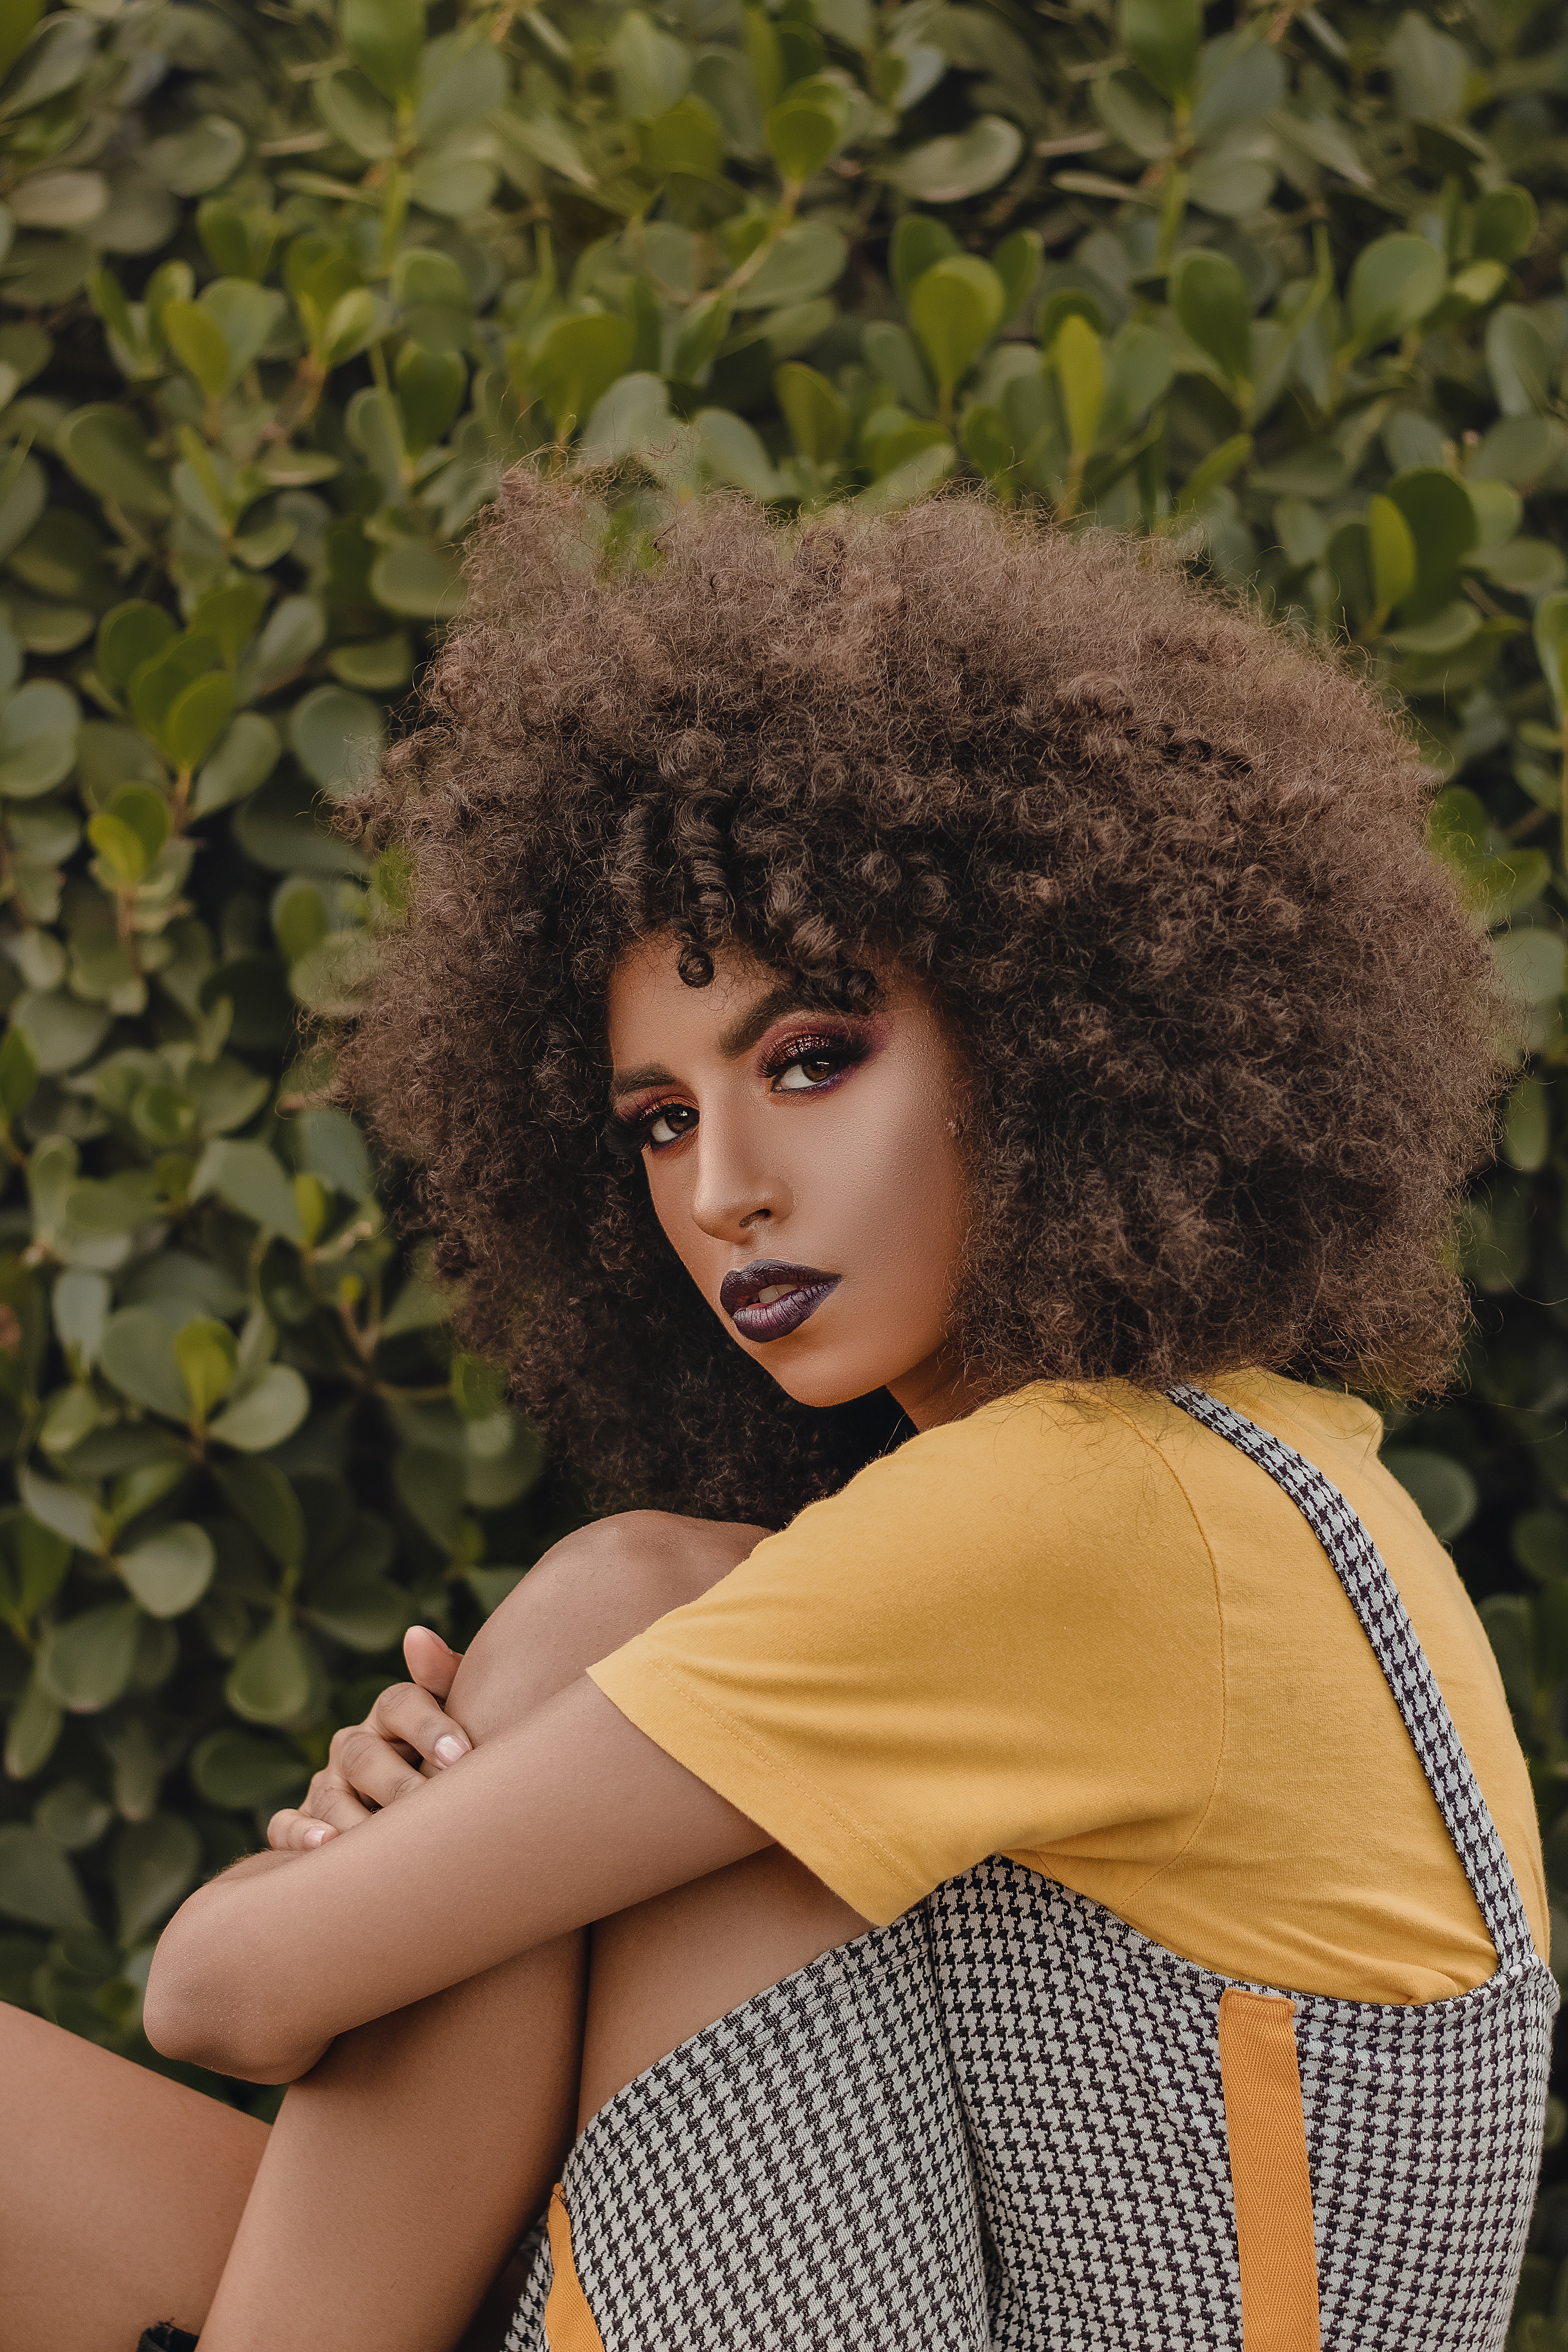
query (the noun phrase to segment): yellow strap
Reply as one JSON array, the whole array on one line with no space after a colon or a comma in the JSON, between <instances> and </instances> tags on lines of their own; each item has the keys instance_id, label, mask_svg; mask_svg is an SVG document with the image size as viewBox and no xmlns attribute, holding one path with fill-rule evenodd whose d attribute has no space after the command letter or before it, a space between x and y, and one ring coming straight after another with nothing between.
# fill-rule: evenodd
<instances>
[{"instance_id":1,"label":"yellow strap","mask_svg":"<svg viewBox=\"0 0 1568 2352\"><path fill-rule=\"evenodd\" d=\"M1219 2004L1218 2041L1238 2244L1244 2352L1321 2352L1321 2327L1311 2190L1291 2000L1227 1987Z\"/></svg>"},{"instance_id":2,"label":"yellow strap","mask_svg":"<svg viewBox=\"0 0 1568 2352\"><path fill-rule=\"evenodd\" d=\"M548 2234L552 2258L552 2282L543 2315L548 2352L605 2352L600 2333L576 2273L573 2255L570 2218L559 2185L552 2190L548 2215Z\"/></svg>"}]
</instances>

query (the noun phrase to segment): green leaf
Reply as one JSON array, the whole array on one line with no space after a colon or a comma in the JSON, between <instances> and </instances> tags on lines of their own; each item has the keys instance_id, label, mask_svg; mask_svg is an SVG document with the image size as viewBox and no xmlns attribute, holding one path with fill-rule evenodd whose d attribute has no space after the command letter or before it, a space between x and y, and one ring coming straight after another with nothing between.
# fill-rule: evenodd
<instances>
[{"instance_id":1,"label":"green leaf","mask_svg":"<svg viewBox=\"0 0 1568 2352\"><path fill-rule=\"evenodd\" d=\"M795 85L764 116L764 141L787 187L802 185L826 166L843 141L848 127L848 101L838 86L817 76Z\"/></svg>"},{"instance_id":2,"label":"green leaf","mask_svg":"<svg viewBox=\"0 0 1568 2352\"><path fill-rule=\"evenodd\" d=\"M411 617L426 617L450 621L459 614L465 594L460 555L451 547L423 541L401 539L384 548L372 567L369 584L376 602L387 611Z\"/></svg>"},{"instance_id":3,"label":"green leaf","mask_svg":"<svg viewBox=\"0 0 1568 2352\"><path fill-rule=\"evenodd\" d=\"M209 398L219 399L229 387L229 352L220 327L196 301L175 301L165 304L163 314L163 331L176 356Z\"/></svg>"},{"instance_id":4,"label":"green leaf","mask_svg":"<svg viewBox=\"0 0 1568 2352\"><path fill-rule=\"evenodd\" d=\"M5 1524L0 1590L8 1582L16 1612L25 1623L36 1617L55 1598L69 1569L73 1548L72 1539L40 1523L26 1510L13 1512Z\"/></svg>"},{"instance_id":5,"label":"green leaf","mask_svg":"<svg viewBox=\"0 0 1568 2352\"><path fill-rule=\"evenodd\" d=\"M221 667L223 651L216 638L203 632L187 631L169 641L132 673L128 687L128 698L140 727L166 751L163 732L169 711L188 685Z\"/></svg>"},{"instance_id":6,"label":"green leaf","mask_svg":"<svg viewBox=\"0 0 1568 2352\"><path fill-rule=\"evenodd\" d=\"M710 364L727 334L735 301L731 291L722 290L692 306L683 321L673 351L670 373L677 381L698 383L704 380Z\"/></svg>"},{"instance_id":7,"label":"green leaf","mask_svg":"<svg viewBox=\"0 0 1568 2352\"><path fill-rule=\"evenodd\" d=\"M211 112L185 129L153 141L142 150L140 160L144 170L176 194L188 197L204 194L227 182L245 157L246 141L242 130L226 116Z\"/></svg>"},{"instance_id":8,"label":"green leaf","mask_svg":"<svg viewBox=\"0 0 1568 2352\"><path fill-rule=\"evenodd\" d=\"M1077 455L1092 447L1097 433L1103 397L1104 375L1101 342L1084 319L1075 313L1066 317L1058 331L1049 354L1060 383L1072 450Z\"/></svg>"},{"instance_id":9,"label":"green leaf","mask_svg":"<svg viewBox=\"0 0 1568 2352\"><path fill-rule=\"evenodd\" d=\"M1417 578L1417 558L1415 540L1400 509L1388 497L1373 496L1369 502L1366 518L1371 558L1373 596L1377 609L1385 613L1403 604L1415 589Z\"/></svg>"},{"instance_id":10,"label":"green leaf","mask_svg":"<svg viewBox=\"0 0 1568 2352\"><path fill-rule=\"evenodd\" d=\"M223 1809L238 1811L282 1805L303 1791L310 1769L297 1752L276 1742L225 1727L210 1734L193 1749L189 1767L193 1782L204 1801Z\"/></svg>"},{"instance_id":11,"label":"green leaf","mask_svg":"<svg viewBox=\"0 0 1568 2352\"><path fill-rule=\"evenodd\" d=\"M393 102L411 100L416 95L425 39L425 0L339 0L339 31L350 56L373 83Z\"/></svg>"},{"instance_id":12,"label":"green leaf","mask_svg":"<svg viewBox=\"0 0 1568 2352\"><path fill-rule=\"evenodd\" d=\"M1533 240L1539 219L1535 200L1528 189L1510 183L1487 192L1477 202L1472 218L1471 248L1476 257L1507 263L1524 252Z\"/></svg>"},{"instance_id":13,"label":"green leaf","mask_svg":"<svg viewBox=\"0 0 1568 2352\"><path fill-rule=\"evenodd\" d=\"M774 372L774 392L798 454L813 463L832 464L840 456L848 439L851 421L847 405L828 380L803 363L790 362Z\"/></svg>"},{"instance_id":14,"label":"green leaf","mask_svg":"<svg viewBox=\"0 0 1568 2352\"><path fill-rule=\"evenodd\" d=\"M197 777L190 803L193 816L201 818L246 796L267 780L276 764L282 748L278 730L268 718L246 710L234 718Z\"/></svg>"},{"instance_id":15,"label":"green leaf","mask_svg":"<svg viewBox=\"0 0 1568 2352\"><path fill-rule=\"evenodd\" d=\"M161 515L170 511L171 502L166 475L149 455L145 436L134 415L126 407L95 403L72 411L57 428L55 450L86 488L102 498L143 513Z\"/></svg>"},{"instance_id":16,"label":"green leaf","mask_svg":"<svg viewBox=\"0 0 1568 2352\"><path fill-rule=\"evenodd\" d=\"M715 479L739 488L763 502L786 494L787 485L775 468L759 435L742 419L728 410L708 409L700 412L696 423L699 452L704 467Z\"/></svg>"},{"instance_id":17,"label":"green leaf","mask_svg":"<svg viewBox=\"0 0 1568 2352\"><path fill-rule=\"evenodd\" d=\"M921 501L932 492L951 469L956 457L952 444L944 438L915 452L859 494L853 503L860 513L888 513Z\"/></svg>"},{"instance_id":18,"label":"green leaf","mask_svg":"<svg viewBox=\"0 0 1568 2352\"><path fill-rule=\"evenodd\" d=\"M43 11L43 0L4 0L4 5L0 7L0 79L6 75L25 47Z\"/></svg>"},{"instance_id":19,"label":"green leaf","mask_svg":"<svg viewBox=\"0 0 1568 2352\"><path fill-rule=\"evenodd\" d=\"M225 667L233 670L251 640L267 609L268 593L260 582L241 579L207 593L201 597L191 616L192 634L214 639Z\"/></svg>"},{"instance_id":20,"label":"green leaf","mask_svg":"<svg viewBox=\"0 0 1568 2352\"><path fill-rule=\"evenodd\" d=\"M75 697L60 681L34 677L18 688L0 709L0 793L14 799L32 799L50 790L69 775L76 762L79 711Z\"/></svg>"},{"instance_id":21,"label":"green leaf","mask_svg":"<svg viewBox=\"0 0 1568 2352\"><path fill-rule=\"evenodd\" d=\"M1174 362L1170 341L1151 326L1133 319L1122 326L1103 351L1103 399L1097 436L1100 446L1113 447L1133 431L1153 404L1163 397L1173 380Z\"/></svg>"},{"instance_id":22,"label":"green leaf","mask_svg":"<svg viewBox=\"0 0 1568 2352\"><path fill-rule=\"evenodd\" d=\"M1211 452L1188 478L1176 500L1177 512L1195 512L1247 463L1253 450L1252 436L1244 434L1233 436Z\"/></svg>"},{"instance_id":23,"label":"green leaf","mask_svg":"<svg viewBox=\"0 0 1568 2352\"><path fill-rule=\"evenodd\" d=\"M1188 105L1194 97L1203 32L1203 12L1199 0L1118 0L1117 23L1125 52L1151 85L1173 104Z\"/></svg>"},{"instance_id":24,"label":"green leaf","mask_svg":"<svg viewBox=\"0 0 1568 2352\"><path fill-rule=\"evenodd\" d=\"M416 457L441 440L459 411L468 381L467 363L458 352L427 351L410 341L400 352L395 370L396 397L402 423L404 443L409 454Z\"/></svg>"},{"instance_id":25,"label":"green leaf","mask_svg":"<svg viewBox=\"0 0 1568 2352\"><path fill-rule=\"evenodd\" d=\"M133 783L121 786L111 797L103 814L132 837L140 858L140 867L136 878L154 863L169 836L171 823L169 807L163 794L151 785ZM89 821L88 834L96 842L95 827L100 820Z\"/></svg>"},{"instance_id":26,"label":"green leaf","mask_svg":"<svg viewBox=\"0 0 1568 2352\"><path fill-rule=\"evenodd\" d=\"M962 247L945 223L931 215L916 212L907 214L896 223L889 242L889 269L896 292L906 306L916 281L939 261L960 254Z\"/></svg>"},{"instance_id":27,"label":"green leaf","mask_svg":"<svg viewBox=\"0 0 1568 2352\"><path fill-rule=\"evenodd\" d=\"M134 1667L142 1616L134 1601L105 1604L52 1626L39 1655L38 1673L50 1696L69 1713L96 1713L111 1705L124 1691Z\"/></svg>"},{"instance_id":28,"label":"green leaf","mask_svg":"<svg viewBox=\"0 0 1568 2352\"><path fill-rule=\"evenodd\" d=\"M642 145L648 170L660 176L680 173L696 179L721 182L724 174L725 147L721 126L712 109L699 96L689 93L644 129Z\"/></svg>"},{"instance_id":29,"label":"green leaf","mask_svg":"<svg viewBox=\"0 0 1568 2352\"><path fill-rule=\"evenodd\" d=\"M408 633L399 630L379 638L333 647L329 660L334 674L343 684L357 688L368 688L387 696L407 683L412 670L412 651Z\"/></svg>"},{"instance_id":30,"label":"green leaf","mask_svg":"<svg viewBox=\"0 0 1568 2352\"><path fill-rule=\"evenodd\" d=\"M606 52L614 73L619 106L636 121L651 121L675 104L686 91L690 75L690 60L686 47L668 33L655 26L643 12L632 8L621 15Z\"/></svg>"},{"instance_id":31,"label":"green leaf","mask_svg":"<svg viewBox=\"0 0 1568 2352\"><path fill-rule=\"evenodd\" d=\"M173 1339L174 1359L190 1402L192 1423L204 1425L216 1404L229 1392L235 1382L237 1360L237 1343L227 1325L212 1318L197 1318L181 1328Z\"/></svg>"},{"instance_id":32,"label":"green leaf","mask_svg":"<svg viewBox=\"0 0 1568 2352\"><path fill-rule=\"evenodd\" d=\"M93 1923L75 1867L57 1844L35 1828L13 1822L0 1828L0 1912L35 1926L66 1931L88 1927Z\"/></svg>"},{"instance_id":33,"label":"green leaf","mask_svg":"<svg viewBox=\"0 0 1568 2352\"><path fill-rule=\"evenodd\" d=\"M310 1591L309 1612L312 1622L331 1637L353 1649L368 1653L384 1651L398 1642L412 1620L408 1596L384 1578L351 1570L329 1576Z\"/></svg>"},{"instance_id":34,"label":"green leaf","mask_svg":"<svg viewBox=\"0 0 1568 2352\"><path fill-rule=\"evenodd\" d=\"M1416 557L1416 582L1401 614L1405 625L1430 619L1448 606L1458 589L1462 559L1476 541L1477 511L1463 483L1441 467L1419 467L1396 474L1387 486L1386 497L1399 510L1408 527Z\"/></svg>"},{"instance_id":35,"label":"green leaf","mask_svg":"<svg viewBox=\"0 0 1568 2352\"><path fill-rule=\"evenodd\" d=\"M1552 346L1532 313L1515 304L1504 304L1495 310L1488 322L1485 340L1487 364L1499 405L1505 416L1525 417L1548 411L1552 404Z\"/></svg>"},{"instance_id":36,"label":"green leaf","mask_svg":"<svg viewBox=\"0 0 1568 2352\"><path fill-rule=\"evenodd\" d=\"M112 1384L133 1402L184 1425L189 1415L189 1401L179 1373L168 1322L153 1307L133 1305L119 1309L105 1325L100 1352L100 1367Z\"/></svg>"},{"instance_id":37,"label":"green leaf","mask_svg":"<svg viewBox=\"0 0 1568 2352\"><path fill-rule=\"evenodd\" d=\"M161 1924L188 1891L200 1867L202 1853L200 1836L190 1823L175 1815L159 1814L149 1820L125 1822L116 1843L112 1874L118 1905L121 1944L129 1948Z\"/></svg>"},{"instance_id":38,"label":"green leaf","mask_svg":"<svg viewBox=\"0 0 1568 2352\"><path fill-rule=\"evenodd\" d=\"M303 1563L308 1540L304 1516L297 1493L284 1473L269 1462L228 1461L215 1468L214 1475L233 1509L285 1572L296 1572Z\"/></svg>"},{"instance_id":39,"label":"green leaf","mask_svg":"<svg viewBox=\"0 0 1568 2352\"><path fill-rule=\"evenodd\" d=\"M35 457L26 457L0 497L0 561L9 557L16 548L31 533L44 513L47 501L47 482L42 468ZM8 464L5 473L9 476L12 468Z\"/></svg>"},{"instance_id":40,"label":"green leaf","mask_svg":"<svg viewBox=\"0 0 1568 2352\"><path fill-rule=\"evenodd\" d=\"M454 1474L453 1459L447 1453L426 1447L404 1447L396 1454L393 1467L393 1484L399 1501L446 1559L456 1555L459 1543L464 1497Z\"/></svg>"},{"instance_id":41,"label":"green leaf","mask_svg":"<svg viewBox=\"0 0 1568 2352\"><path fill-rule=\"evenodd\" d=\"M37 1057L24 1033L14 1026L8 1026L0 1041L0 1118L9 1124L25 1109L36 1091L40 1073Z\"/></svg>"},{"instance_id":42,"label":"green leaf","mask_svg":"<svg viewBox=\"0 0 1568 2352\"><path fill-rule=\"evenodd\" d=\"M533 358L532 380L550 414L558 438L565 438L586 415L607 387L628 366L635 337L629 321L605 312L561 319L547 331Z\"/></svg>"},{"instance_id":43,"label":"green leaf","mask_svg":"<svg viewBox=\"0 0 1568 2352\"><path fill-rule=\"evenodd\" d=\"M1179 257L1170 275L1170 301L1184 331L1221 368L1233 384L1243 385L1250 380L1251 303L1241 274L1228 257L1207 248L1194 247Z\"/></svg>"},{"instance_id":44,"label":"green leaf","mask_svg":"<svg viewBox=\"0 0 1568 2352\"><path fill-rule=\"evenodd\" d=\"M1534 1173L1545 1164L1551 1146L1550 1100L1547 1088L1539 1078L1530 1077L1521 1082L1510 1097L1503 1118L1502 1155L1510 1166L1527 1173ZM1518 1549L1516 1522L1514 1545ZM1550 878L1550 860L1546 879Z\"/></svg>"},{"instance_id":45,"label":"green leaf","mask_svg":"<svg viewBox=\"0 0 1568 2352\"><path fill-rule=\"evenodd\" d=\"M1504 985L1511 995L1528 1005L1544 1004L1563 992L1567 949L1563 936L1543 929L1523 929L1497 937L1491 944Z\"/></svg>"},{"instance_id":46,"label":"green leaf","mask_svg":"<svg viewBox=\"0 0 1568 2352\"><path fill-rule=\"evenodd\" d=\"M192 1181L191 1195L194 1200L214 1192L226 1205L267 1232L274 1232L296 1243L300 1238L297 1207L288 1175L276 1156L260 1142L223 1139L209 1144Z\"/></svg>"},{"instance_id":47,"label":"green leaf","mask_svg":"<svg viewBox=\"0 0 1568 2352\"><path fill-rule=\"evenodd\" d=\"M247 1722L286 1726L300 1717L310 1705L315 1692L317 1665L310 1647L300 1631L280 1616L240 1651L225 1683L225 1696L232 1710Z\"/></svg>"},{"instance_id":48,"label":"green leaf","mask_svg":"<svg viewBox=\"0 0 1568 2352\"><path fill-rule=\"evenodd\" d=\"M58 1560L59 1542L94 1553L102 1550L103 1536L99 1515L88 1497L76 1489L44 1478L27 1466L18 1472L18 1490L26 1511L42 1530L57 1540L49 1558Z\"/></svg>"},{"instance_id":49,"label":"green leaf","mask_svg":"<svg viewBox=\"0 0 1568 2352\"><path fill-rule=\"evenodd\" d=\"M342 685L325 684L312 689L294 707L289 720L289 745L312 780L331 797L340 798L369 782L379 761L384 740L381 714L374 703Z\"/></svg>"},{"instance_id":50,"label":"green leaf","mask_svg":"<svg viewBox=\"0 0 1568 2352\"><path fill-rule=\"evenodd\" d=\"M214 1442L229 1444L245 1453L266 1452L294 1433L310 1412L310 1392L302 1376L291 1367L272 1363L236 1394L225 1411L210 1424L208 1434Z\"/></svg>"},{"instance_id":51,"label":"green leaf","mask_svg":"<svg viewBox=\"0 0 1568 2352\"><path fill-rule=\"evenodd\" d=\"M1559 590L1542 597L1534 613L1533 637L1537 656L1550 689L1559 728L1568 722L1568 591Z\"/></svg>"},{"instance_id":52,"label":"green leaf","mask_svg":"<svg viewBox=\"0 0 1568 2352\"><path fill-rule=\"evenodd\" d=\"M1479 1507L1479 1497L1475 1480L1465 1467L1448 1455L1413 1447L1394 1447L1382 1456L1384 1465L1411 1495L1438 1541L1450 1542L1469 1522Z\"/></svg>"},{"instance_id":53,"label":"green leaf","mask_svg":"<svg viewBox=\"0 0 1568 2352\"><path fill-rule=\"evenodd\" d=\"M47 1763L59 1738L64 1720L63 1712L47 1692L35 1672L9 1713L3 1767L7 1777L20 1781L34 1777Z\"/></svg>"},{"instance_id":54,"label":"green leaf","mask_svg":"<svg viewBox=\"0 0 1568 2352\"><path fill-rule=\"evenodd\" d=\"M942 391L947 394L966 375L1002 322L1006 307L1005 289L998 273L974 256L956 256L942 260L924 272L912 288L907 305L911 324Z\"/></svg>"},{"instance_id":55,"label":"green leaf","mask_svg":"<svg viewBox=\"0 0 1568 2352\"><path fill-rule=\"evenodd\" d=\"M959 203L996 184L1012 172L1025 150L1023 135L1015 123L996 115L982 115L961 132L937 137L910 151L886 167L885 177L903 194L917 203Z\"/></svg>"},{"instance_id":56,"label":"green leaf","mask_svg":"<svg viewBox=\"0 0 1568 2352\"><path fill-rule=\"evenodd\" d=\"M753 274L735 291L738 309L771 309L800 303L826 292L840 278L848 256L848 244L840 233L817 220L796 222L783 231Z\"/></svg>"},{"instance_id":57,"label":"green leaf","mask_svg":"<svg viewBox=\"0 0 1568 2352\"><path fill-rule=\"evenodd\" d=\"M1381 237L1362 250L1352 267L1346 293L1352 349L1364 352L1401 337L1420 321L1443 296L1447 277L1442 256L1424 237L1400 233Z\"/></svg>"},{"instance_id":58,"label":"green leaf","mask_svg":"<svg viewBox=\"0 0 1568 2352\"><path fill-rule=\"evenodd\" d=\"M114 606L100 622L96 643L96 660L100 676L113 688L124 688L135 669L153 658L179 634L178 625L163 608L144 600L133 599Z\"/></svg>"},{"instance_id":59,"label":"green leaf","mask_svg":"<svg viewBox=\"0 0 1568 2352\"><path fill-rule=\"evenodd\" d=\"M57 1784L37 1804L34 1814L35 1825L53 1843L68 1852L83 1851L95 1844L114 1817L113 1808L79 1780L68 1780Z\"/></svg>"},{"instance_id":60,"label":"green leaf","mask_svg":"<svg viewBox=\"0 0 1568 2352\"><path fill-rule=\"evenodd\" d=\"M211 1581L216 1561L212 1541L204 1529L189 1522L178 1522L160 1529L118 1558L118 1567L133 1598L154 1618L168 1619L181 1614L199 1601Z\"/></svg>"}]
</instances>

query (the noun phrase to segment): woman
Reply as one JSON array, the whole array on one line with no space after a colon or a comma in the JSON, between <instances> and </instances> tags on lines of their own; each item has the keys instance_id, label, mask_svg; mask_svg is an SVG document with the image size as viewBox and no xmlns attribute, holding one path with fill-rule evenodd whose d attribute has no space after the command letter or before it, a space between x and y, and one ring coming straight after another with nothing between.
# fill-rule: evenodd
<instances>
[{"instance_id":1,"label":"woman","mask_svg":"<svg viewBox=\"0 0 1568 2352\"><path fill-rule=\"evenodd\" d=\"M960 502L789 547L741 507L682 515L624 572L589 562L580 502L513 482L478 555L472 613L437 665L432 719L361 814L412 883L342 1074L423 1176L470 1337L500 1354L557 1447L610 1491L663 1507L576 1538L485 1628L440 1709L406 1685L349 1737L273 1846L191 1898L159 1946L146 2016L161 2048L292 2089L260 2165L235 2146L220 2195L184 2179L142 2200L142 2244L200 2237L177 2315L205 2347L449 2343L580 2124L510 2342L631 2352L728 2346L1477 2347L1501 2346L1538 2159L1552 1992L1531 1797L1489 1648L1445 1555L1376 1459L1379 1423L1343 1384L1415 1393L1445 1378L1461 1313L1441 1252L1456 1184L1483 1147L1499 1049L1486 952L1423 846L1421 772L1373 698L1329 661L1204 598L1152 551L1039 534ZM58 2149L66 2059L28 2023L35 2142ZM121 2069L90 2053L98 2161L128 2123ZM163 2162L176 2129L164 2109L137 2142Z\"/></svg>"}]
</instances>

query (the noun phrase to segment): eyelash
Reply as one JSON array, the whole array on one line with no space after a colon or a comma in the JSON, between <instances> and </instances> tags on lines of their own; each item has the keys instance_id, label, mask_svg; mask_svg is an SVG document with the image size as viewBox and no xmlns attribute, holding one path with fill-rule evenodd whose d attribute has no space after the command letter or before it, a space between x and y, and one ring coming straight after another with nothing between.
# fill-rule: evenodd
<instances>
[{"instance_id":1,"label":"eyelash","mask_svg":"<svg viewBox=\"0 0 1568 2352\"><path fill-rule=\"evenodd\" d=\"M822 1060L835 1065L828 1076L813 1086L784 1091L817 1092L829 1090L837 1076L864 1061L869 1050L869 1040L845 1034L798 1033L779 1042L763 1060L763 1072L773 1091L779 1091L776 1081L791 1067L805 1061ZM652 1103L631 1114L612 1113L605 1133L607 1147L617 1158L635 1159L650 1148L656 1154L672 1148L682 1137L661 1142L652 1141L651 1129L664 1112L689 1107L668 1098Z\"/></svg>"}]
</instances>

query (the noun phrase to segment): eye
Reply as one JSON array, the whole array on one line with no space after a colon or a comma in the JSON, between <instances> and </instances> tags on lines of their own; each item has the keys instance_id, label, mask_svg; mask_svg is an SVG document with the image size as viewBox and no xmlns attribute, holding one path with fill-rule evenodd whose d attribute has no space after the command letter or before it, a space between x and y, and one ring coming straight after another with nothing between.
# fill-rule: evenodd
<instances>
[{"instance_id":1,"label":"eye","mask_svg":"<svg viewBox=\"0 0 1568 2352\"><path fill-rule=\"evenodd\" d=\"M848 1057L840 1053L812 1051L795 1056L778 1072L773 1083L773 1091L804 1091L823 1086L845 1066Z\"/></svg>"},{"instance_id":2,"label":"eye","mask_svg":"<svg viewBox=\"0 0 1568 2352\"><path fill-rule=\"evenodd\" d=\"M651 1114L646 1115L642 1124L645 1141L656 1147L667 1146L681 1139L694 1129L698 1123L698 1112L693 1107L680 1104L667 1104L657 1108Z\"/></svg>"},{"instance_id":3,"label":"eye","mask_svg":"<svg viewBox=\"0 0 1568 2352\"><path fill-rule=\"evenodd\" d=\"M772 1092L804 1092L826 1089L868 1056L869 1039L847 1034L802 1034L798 1033L783 1040L768 1055L764 1066Z\"/></svg>"}]
</instances>

